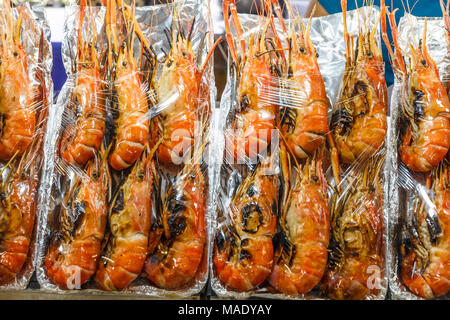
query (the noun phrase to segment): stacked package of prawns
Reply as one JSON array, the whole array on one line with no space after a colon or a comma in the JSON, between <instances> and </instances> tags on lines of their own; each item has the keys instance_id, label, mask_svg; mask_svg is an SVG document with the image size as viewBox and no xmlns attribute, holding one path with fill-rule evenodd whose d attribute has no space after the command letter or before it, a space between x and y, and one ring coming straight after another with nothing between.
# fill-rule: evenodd
<instances>
[{"instance_id":1,"label":"stacked package of prawns","mask_svg":"<svg viewBox=\"0 0 450 320\"><path fill-rule=\"evenodd\" d=\"M449 72L450 60L450 32L449 3L446 4L441 0L443 18L419 18L408 14L401 18L398 27L395 22L395 11L388 13L394 44L394 48L386 41L393 65L396 78L392 96L392 141L389 146L392 150L392 177L393 181L391 195L392 216L391 223L392 240L389 251L392 256L390 260L390 287L394 299L403 299L432 298L448 299L450 288L450 182L449 162L450 132Z\"/></svg>"},{"instance_id":2,"label":"stacked package of prawns","mask_svg":"<svg viewBox=\"0 0 450 320\"><path fill-rule=\"evenodd\" d=\"M277 1L264 1L259 15L238 14L233 0L223 2L228 45L230 50L228 83L221 101L221 108L226 120L219 124L223 135L218 139L224 155L217 152L217 162L223 163L217 170L217 228L211 265L212 287L219 296L246 297L253 295L268 297L354 299L384 299L386 288L385 252L387 225L387 194L388 190L385 140L387 133L387 92L380 46L379 20L384 18L385 8L366 7L346 13L346 0L342 1L343 13L303 22L286 1L288 16L286 20Z\"/></svg>"},{"instance_id":3,"label":"stacked package of prawns","mask_svg":"<svg viewBox=\"0 0 450 320\"><path fill-rule=\"evenodd\" d=\"M157 6L134 8L119 0L108 0L103 7L88 7L85 1L66 9L66 24L63 54L69 79L61 90L51 122L50 144L54 146L49 157L47 174L43 179L52 186L47 195L45 213L40 221L40 230L37 275L42 288L48 290L84 289L90 292L98 289L160 296L197 294L206 283L209 235L208 197L209 173L206 162L211 108L215 95L210 59L213 48L208 2L192 0Z\"/></svg>"},{"instance_id":4,"label":"stacked package of prawns","mask_svg":"<svg viewBox=\"0 0 450 320\"><path fill-rule=\"evenodd\" d=\"M47 24L43 6L36 4L23 4L13 8L9 0L3 0L0 5L0 137L0 288L25 289L34 271L35 226L41 201L39 190L41 186L40 179L44 156L43 149L47 118L52 97L52 83L50 75L52 60L49 29Z\"/></svg>"}]
</instances>

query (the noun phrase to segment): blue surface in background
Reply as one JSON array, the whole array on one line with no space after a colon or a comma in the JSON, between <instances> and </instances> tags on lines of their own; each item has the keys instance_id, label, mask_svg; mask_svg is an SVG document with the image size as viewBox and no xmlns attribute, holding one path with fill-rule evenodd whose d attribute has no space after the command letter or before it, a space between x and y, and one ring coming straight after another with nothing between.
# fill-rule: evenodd
<instances>
[{"instance_id":1,"label":"blue surface in background","mask_svg":"<svg viewBox=\"0 0 450 320\"><path fill-rule=\"evenodd\" d=\"M55 95L58 94L61 89L67 78L62 59L61 52L61 43L59 42L52 42L53 58L53 66L51 74L54 84L54 89Z\"/></svg>"}]
</instances>

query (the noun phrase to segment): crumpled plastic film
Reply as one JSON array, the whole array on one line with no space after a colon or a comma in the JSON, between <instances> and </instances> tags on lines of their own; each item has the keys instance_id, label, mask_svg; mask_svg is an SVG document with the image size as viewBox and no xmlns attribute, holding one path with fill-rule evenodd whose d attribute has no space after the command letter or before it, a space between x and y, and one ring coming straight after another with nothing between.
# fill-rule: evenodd
<instances>
[{"instance_id":1,"label":"crumpled plastic film","mask_svg":"<svg viewBox=\"0 0 450 320\"><path fill-rule=\"evenodd\" d=\"M24 152L1 163L2 189L5 198L1 210L6 216L1 215L0 220L6 218L0 241L1 245L1 279L4 280L5 265L14 269L15 276L0 286L0 290L9 289L25 289L34 271L36 239L36 229L43 200L45 185L40 180L45 155L43 146L48 114L52 112L53 84L51 77L52 57L50 38L50 29L48 25L43 4L21 4L11 9L15 24L20 14L22 20L20 35L20 46L25 51L29 84L24 88L30 92L30 97L33 101L31 105L27 107L33 115L29 114L27 120L34 119L34 132L30 143ZM21 67L16 67L14 77L20 77ZM15 119L24 125L28 125L24 118L20 120ZM20 101L24 101L25 97L19 97ZM13 115L10 121L14 121ZM4 14L3 10L0 14Z\"/></svg>"},{"instance_id":2,"label":"crumpled plastic film","mask_svg":"<svg viewBox=\"0 0 450 320\"><path fill-rule=\"evenodd\" d=\"M144 48L130 23L117 34L119 45L112 59L120 59L124 50L132 50L119 44L127 42L132 44L137 70L127 75L130 79L141 77L145 79L140 86L143 95L148 97L148 101L142 101L138 92L121 92L132 82L119 77L121 70L125 70L129 61L113 69L112 73L99 79L98 102L103 105L98 112L104 115L105 128L102 145L109 146L108 160L100 154L105 146L98 146L98 153L84 165L73 164L61 158L61 147L65 141L64 130L74 125L78 110L72 106L78 74L73 72L73 62L77 54L79 6L66 7L65 39L62 48L64 64L69 77L58 98L55 112L50 120L52 124L48 138L48 155L44 180L49 188L40 225L40 233L37 268L37 276L43 290L69 294L94 294L144 295L156 297L189 297L200 293L207 281L208 271L211 198L208 187L211 183L212 177L209 140L212 136L208 116L215 113L214 103L216 92L211 59L206 66L201 81L203 94L200 98L199 110L190 111L196 117L204 109L210 108L198 129L205 132L195 132L194 157L181 165L164 163L159 152L158 133L165 124L164 114L170 111L172 115L171 120L181 116L177 113L177 103L189 82L183 81L168 88L164 69L176 64L168 54L178 36L171 37L170 31L181 30L184 40L189 35L196 64L200 71L213 44L212 26L209 3L198 0L189 0L167 5L159 5L135 8L135 16L144 37L151 48ZM81 270L81 285L77 285L76 276L61 288L49 277L48 269L56 259L48 259L48 252L52 239L62 239L68 233L59 231L58 224L78 226L74 221L81 221L87 206L79 206L81 197L88 192L93 192L101 186L94 183L99 173L111 188L106 193L106 204L93 206L103 211L101 220L106 226L100 240L96 242L96 255L91 258L89 268ZM127 168L115 170L111 165L110 154L118 148L116 131L124 121L130 120L132 115L125 115L127 98L150 107L142 110L139 121L146 126L150 125L148 146ZM141 270L132 272L120 269L121 255L116 249L122 243L121 232L131 226L124 205L129 201L151 204L151 226L147 218L142 217L142 224L145 230L137 231L132 241L146 241L144 251L148 250ZM186 260L191 259L190 250L183 255L183 243L179 236L193 225L201 230L199 258L188 281L174 280L186 275L184 260L162 261L157 254L164 237L176 237L173 243L169 241L169 254L175 254ZM108 61L107 12L105 7L87 8L82 33L84 38L97 40L92 45L97 52L101 67ZM194 186L188 191L200 193L198 203L185 202L193 207L188 209L195 213L202 211L204 218L186 217L178 213L185 208L179 202L188 201L185 192L191 182L198 183L200 174L204 177L203 191ZM170 267L151 281L147 278L155 263ZM119 280L110 279L104 282L105 270L111 275L115 272ZM118 25L123 22L124 14L117 6ZM120 279L134 279L131 283L121 289ZM96 160L100 169L93 177L91 167ZM140 197L136 195L149 189L148 178L151 177L151 192ZM98 282L105 284L112 292L101 291ZM170 215L166 222L162 217L162 210L168 210ZM62 210L68 211L63 220L59 217ZM160 277L174 281L165 283ZM163 222L168 224L170 229L164 229ZM179 13L174 19L173 9ZM142 251L138 257L142 263ZM153 162L147 160L154 155ZM137 255L131 262L136 263ZM110 173L108 182L106 172Z\"/></svg>"},{"instance_id":3,"label":"crumpled plastic film","mask_svg":"<svg viewBox=\"0 0 450 320\"><path fill-rule=\"evenodd\" d=\"M211 285L216 294L221 297L246 298L253 296L271 298L296 299L327 299L321 280L305 294L282 294L269 284L273 275L272 265L263 265L264 260L270 261L270 239L275 237L277 242L283 241L283 233L273 225L278 209L273 209L271 216L269 208L278 206L282 196L282 183L278 174L284 169L279 156L281 152L278 144L274 144L274 136L265 135L272 138L272 144L266 143L258 150L252 150L238 140L236 147L229 143L228 133L233 131L238 123L245 130L242 135L250 139L263 140L250 121L246 126L245 117L251 117L250 113L244 114L245 107L253 97L239 92L233 57L229 55L228 61L229 69L226 86L221 101L220 115L215 123L216 135L215 169L214 182L216 197L215 241L219 248L230 248L230 255L242 272L222 274L222 279L227 278L233 289L219 278L217 271L224 263L219 255L216 264L211 260ZM368 271L379 275L376 281L377 290L367 294L366 299L384 299L387 287L387 278L385 248L387 244L388 214L389 163L385 161L386 150L384 142L372 158L341 167L342 193L337 199L339 203L355 193L352 186L362 179L362 174L366 168L375 172L373 180L378 182L378 193L374 200L362 198L360 203L373 202L377 209L375 217L379 226L375 241L380 258L378 265ZM346 64L342 14L333 15L311 19L310 35L318 56L317 60L325 86L327 98L327 110L329 122L337 103ZM269 130L275 129L278 117L282 118L284 113L295 112L304 101L302 85L278 76L267 77L254 68L246 81L254 81L259 90L258 101L266 113L264 126ZM248 38L259 39L262 35L273 39L272 29L265 18L257 15L239 14L247 51L251 50L248 43ZM380 9L365 7L358 15L356 10L347 12L347 26L350 34L356 37L360 26L359 19L368 19L370 29L378 19ZM325 149L323 163L325 190L328 182L334 186L329 151ZM241 42L234 28L234 24L230 22L238 59L241 59ZM288 48L280 23L274 19L277 32L283 48ZM294 184L297 169L296 163L291 159L290 183ZM269 45L266 52L258 54L272 55L274 61L277 44ZM336 187L324 191L330 207ZM248 199L265 188L266 193L253 202ZM259 241L260 246L257 251L247 252L247 248L256 248L251 241ZM238 258L233 248L238 246L243 247ZM260 217L258 230L254 212L259 212ZM381 46L379 29L376 33L376 43ZM300 79L303 75L295 70L289 71ZM279 55L288 54L288 49L281 49ZM279 72L275 62L272 73ZM271 170L261 174L261 168ZM387 116L386 128L391 124ZM261 284L252 287L253 281ZM289 29L289 20L285 20ZM244 264L237 261L249 261ZM280 115L275 113L280 108ZM310 164L307 168L315 168Z\"/></svg>"},{"instance_id":4,"label":"crumpled plastic film","mask_svg":"<svg viewBox=\"0 0 450 320\"><path fill-rule=\"evenodd\" d=\"M417 203L421 203L424 214L427 218L428 227L423 228L420 221L416 221L418 230L426 234L425 229L432 234L437 232L433 227L440 225L437 219L436 205L434 201L435 193L427 187L426 174L418 173L411 171L401 162L398 152L398 148L401 143L401 122L403 118L402 109L402 101L404 101L404 83L400 77L396 77L391 97L392 123L390 139L388 140L390 160L392 168L391 172L390 207L390 225L389 238L393 240L389 242L388 252L389 258L389 284L393 299L401 300L424 299L411 292L403 282L401 277L402 263L400 250L409 232L416 227L408 225L406 217L414 214ZM446 30L442 18L427 18L427 48L430 55L437 65L441 80L445 79L449 63L447 52ZM399 34L399 45L405 57L410 53L409 43L417 45L423 34L425 22L425 18L406 14L401 19L398 26ZM423 279L422 285L416 287L421 288L425 291L434 295L426 280L422 277L429 265L423 269L418 262L414 272L417 278L417 284ZM436 242L424 240L426 254L431 251ZM434 298L437 299L448 299L448 293ZM430 278L434 276L430 268ZM407 66L409 61L405 59ZM440 277L437 273L436 278Z\"/></svg>"}]
</instances>

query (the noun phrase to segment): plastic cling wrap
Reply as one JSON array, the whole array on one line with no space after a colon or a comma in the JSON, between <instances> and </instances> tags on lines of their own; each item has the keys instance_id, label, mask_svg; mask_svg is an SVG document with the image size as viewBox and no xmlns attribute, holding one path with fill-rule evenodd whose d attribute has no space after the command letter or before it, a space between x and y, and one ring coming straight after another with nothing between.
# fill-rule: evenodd
<instances>
[{"instance_id":1,"label":"plastic cling wrap","mask_svg":"<svg viewBox=\"0 0 450 320\"><path fill-rule=\"evenodd\" d=\"M386 150L384 142L388 124L383 62L375 64L380 82L374 85L367 80L369 71L357 65L346 65L346 51L344 37L343 14L336 14L301 22L298 18L284 19L285 26L277 19L271 20L259 15L238 14L243 29L240 37L234 28L239 24L229 18L236 56L229 54L229 71L227 84L221 100L221 113L216 123L217 133L215 167L216 208L215 243L210 267L212 288L221 297L247 298L251 296L294 299L384 299L387 290L385 250L387 242L388 164L384 161ZM358 117L363 119L379 117L384 131L378 145L362 141L369 146L349 164L343 163L342 144L337 144L339 153L334 152L333 144L325 141L327 136L334 136L342 118L347 121L347 129L356 131L355 136L363 129L370 135L361 124L356 125ZM357 36L360 27L373 35L370 45L375 54L380 45L379 30L374 27L381 13L377 8L364 7L358 10L347 12L347 27L354 50L359 41L370 41ZM376 116L356 113L359 106L372 103L377 96L382 109ZM338 159L333 171L331 163L332 158ZM366 121L369 129L376 124ZM380 128L374 126L373 134ZM351 49L354 58L358 55ZM241 43L245 38L245 49ZM242 57L243 48L247 56Z\"/></svg>"},{"instance_id":2,"label":"plastic cling wrap","mask_svg":"<svg viewBox=\"0 0 450 320\"><path fill-rule=\"evenodd\" d=\"M65 39L62 48L64 63L69 77L58 98L46 146L48 154L44 181L50 186L41 218L37 268L38 279L43 289L63 293L96 293L109 291L113 294L144 295L159 297L188 297L200 293L207 281L210 223L210 197L208 191L213 171L208 169L209 161L210 118L216 96L210 52L213 48L209 3L200 0L177 1L170 4L136 8L127 7L121 0L110 0L105 7L66 7Z\"/></svg>"},{"instance_id":3,"label":"plastic cling wrap","mask_svg":"<svg viewBox=\"0 0 450 320\"><path fill-rule=\"evenodd\" d=\"M447 202L448 194L448 161L446 157L437 165L424 172L412 171L410 159L420 159L435 155L440 149L432 149L435 142L432 138L434 131L433 127L423 132L421 123L445 123L445 119L439 120L440 115L431 108L448 105L445 89L440 80L448 77L446 73L448 69L447 32L442 18L427 18L426 41L424 35L425 20L408 14L401 18L398 28L399 33L398 40L408 72L408 79L401 72L397 73L391 100L393 125L390 143L392 161L391 206L391 221L390 236L392 240L389 247L390 261L390 286L393 299L414 299L427 298L448 299L449 279L448 219L449 215ZM414 108L414 122L418 127L411 130L417 130L412 141L427 141L428 149L422 155L419 146L416 153L410 158L405 157L407 149L401 149L406 142L404 138L407 131L406 127L411 125L406 117L408 108ZM429 55L419 61L419 66L410 64L411 48L416 49L425 43ZM439 130L444 136L434 135L439 144L449 140L448 130ZM434 77L421 78L426 73L416 72L417 68L423 70L433 70ZM432 64L436 64L440 76L435 75ZM422 161L426 166L431 163Z\"/></svg>"},{"instance_id":4,"label":"plastic cling wrap","mask_svg":"<svg viewBox=\"0 0 450 320\"><path fill-rule=\"evenodd\" d=\"M2 116L0 142L0 165L1 187L0 222L0 289L25 289L34 271L35 250L35 235L39 209L42 203L42 191L45 186L40 181L44 155L43 148L48 113L52 102L53 86L50 74L52 66L52 57L50 41L50 33L43 6L38 4L24 4L11 8L9 1L4 1L0 7L0 15L2 22L0 29L1 36L0 79L0 105Z\"/></svg>"}]
</instances>

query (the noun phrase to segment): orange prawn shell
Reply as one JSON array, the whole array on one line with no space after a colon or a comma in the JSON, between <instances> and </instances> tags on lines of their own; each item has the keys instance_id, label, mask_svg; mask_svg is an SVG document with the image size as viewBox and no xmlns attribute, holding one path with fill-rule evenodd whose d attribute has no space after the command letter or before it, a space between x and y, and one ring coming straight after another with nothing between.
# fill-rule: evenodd
<instances>
[{"instance_id":1,"label":"orange prawn shell","mask_svg":"<svg viewBox=\"0 0 450 320\"><path fill-rule=\"evenodd\" d=\"M441 185L437 192L437 196L435 201L437 209L439 207L438 215L439 223L442 229L443 236L441 236L436 247L431 249L430 267L424 276L427 281L433 289L434 294L437 296L441 296L448 293L450 290L450 286L448 281L450 278L450 205L450 190L448 186L443 186Z\"/></svg>"},{"instance_id":2,"label":"orange prawn shell","mask_svg":"<svg viewBox=\"0 0 450 320\"><path fill-rule=\"evenodd\" d=\"M144 163L144 176L142 179L138 178L138 170L137 166L129 176L123 188L124 196L123 202L125 207L122 211L110 213L109 219L114 238L112 247L111 252L107 252L100 258L97 272L95 278L96 282L103 288L107 290L119 290L126 287L137 278L143 267L147 253L147 246L151 220L151 195L152 183L151 162L149 161Z\"/></svg>"},{"instance_id":3,"label":"orange prawn shell","mask_svg":"<svg viewBox=\"0 0 450 320\"><path fill-rule=\"evenodd\" d=\"M257 231L251 234L257 237L273 233L276 227L276 218L273 213L275 204L276 202L274 197L276 196L278 187L277 185L278 179L271 175L263 175L265 176L256 178L254 183L248 186L255 189L260 199L260 206L262 214L262 221ZM243 195L243 197L239 199L236 197L231 205L231 212L232 216L231 219L235 222L237 231L240 232L244 232L241 211L248 203L252 203L251 197L247 195Z\"/></svg>"},{"instance_id":4,"label":"orange prawn shell","mask_svg":"<svg viewBox=\"0 0 450 320\"><path fill-rule=\"evenodd\" d=\"M37 175L33 175L29 177L19 178L12 183L11 193L6 201L2 201L2 207L0 210L9 212L10 221L7 234L0 239L0 286L13 280L16 275L21 271L27 258L34 226L35 216L35 201L37 181Z\"/></svg>"},{"instance_id":5,"label":"orange prawn shell","mask_svg":"<svg viewBox=\"0 0 450 320\"><path fill-rule=\"evenodd\" d=\"M353 37L349 35L345 24L344 33L344 40L346 44L346 65L343 82L335 112L345 110L351 118L352 123L349 134L347 124L336 127L336 122L331 124L334 138L341 161L348 164L352 163L357 159L366 159L375 154L384 143L387 130L387 88L384 76L384 65L382 55L375 38L376 32L375 28L359 32L356 48L353 44ZM346 24L346 12L347 0L341 0L344 16L344 23ZM382 2L381 15L385 14L384 2Z\"/></svg>"},{"instance_id":6,"label":"orange prawn shell","mask_svg":"<svg viewBox=\"0 0 450 320\"><path fill-rule=\"evenodd\" d=\"M199 80L200 71L198 69L196 63L196 57L192 47L192 43L185 39L178 38L173 45L167 60L164 64L160 79L157 83L156 88L158 93L158 97L163 101L167 100L173 93L174 88L179 97L169 108L162 111L163 114L167 114L173 111L181 111L185 110L196 111L196 101L198 100Z\"/></svg>"},{"instance_id":7,"label":"orange prawn shell","mask_svg":"<svg viewBox=\"0 0 450 320\"><path fill-rule=\"evenodd\" d=\"M383 239L382 200L376 192L366 193L366 196L358 201L358 197L353 197L354 206L350 205L346 207L349 213L347 222L342 228L344 231L342 237L346 243L344 250L345 257L343 266L334 270L328 270L323 280L327 294L333 299L343 299L360 300L365 298L371 294L376 295L380 292L378 287L368 288L369 283L372 275L370 267L375 267L380 270L379 277L380 285L383 278L383 272L384 256ZM352 226L361 225L366 229L364 233L361 229L361 239L355 233L352 237ZM358 240L365 244L365 246L358 246ZM357 252L356 256L351 252ZM353 248L352 241L355 246Z\"/></svg>"},{"instance_id":8,"label":"orange prawn shell","mask_svg":"<svg viewBox=\"0 0 450 320\"><path fill-rule=\"evenodd\" d=\"M226 250L219 252L214 255L214 265L216 273L221 281L231 288L240 292L244 292L248 291L264 282L270 274L273 263L273 248L272 241L269 237L265 237L256 242L250 243L249 247L251 246L253 250L256 254L254 262L255 266L251 265L239 265L235 267L231 266L228 262L228 254Z\"/></svg>"},{"instance_id":9,"label":"orange prawn shell","mask_svg":"<svg viewBox=\"0 0 450 320\"><path fill-rule=\"evenodd\" d=\"M66 128L61 141L60 152L63 159L70 163L75 163L80 165L84 164L95 155L101 144L106 127L104 119L106 115L105 102L102 87L103 82L100 77L99 71L93 65L86 68L82 67L77 74L76 85L74 89L74 94L82 111L82 115L78 117L74 126L70 126Z\"/></svg>"},{"instance_id":10,"label":"orange prawn shell","mask_svg":"<svg viewBox=\"0 0 450 320\"><path fill-rule=\"evenodd\" d=\"M238 102L240 111L236 114L231 128L231 132L227 134L227 148L231 150L235 158L240 159L247 157L255 157L257 153L263 152L270 143L272 132L275 126L275 113L276 99L272 96L279 91L270 69L270 60L267 54L259 55L262 53L254 39L254 34L250 39L250 43L249 47L242 70L238 87Z\"/></svg>"},{"instance_id":11,"label":"orange prawn shell","mask_svg":"<svg viewBox=\"0 0 450 320\"><path fill-rule=\"evenodd\" d=\"M289 265L284 261L275 264L269 279L270 284L277 290L286 294L305 294L312 290L321 280L327 266L330 220L329 221L328 199L325 178L320 171L317 182L312 179L304 177L302 182L293 189L291 199L288 205L288 211L286 217L287 224L292 243L296 246L294 259ZM321 170L321 161L317 165L317 170Z\"/></svg>"},{"instance_id":12,"label":"orange prawn shell","mask_svg":"<svg viewBox=\"0 0 450 320\"><path fill-rule=\"evenodd\" d=\"M391 26L395 49L395 54L386 35L386 24L383 20L383 37L394 65L394 71L403 85L401 101L404 118L407 125L399 150L401 160L409 169L419 172L428 172L439 164L447 153L450 146L450 128L449 117L450 105L445 86L441 83L436 63L428 53L426 37L427 33L427 20L425 20L421 44L415 46L409 42L409 56L405 57L411 62L406 67L402 53L407 50L401 50L398 39L399 35L394 12L388 13L389 21ZM444 21L448 23L448 13L441 2L443 10L447 12Z\"/></svg>"},{"instance_id":13,"label":"orange prawn shell","mask_svg":"<svg viewBox=\"0 0 450 320\"><path fill-rule=\"evenodd\" d=\"M115 146L109 160L112 167L116 170L122 170L132 165L140 156L149 137L149 127L147 95L146 90L143 86L137 66L131 51L124 46L121 50L116 65L116 76L114 82L114 86L117 92L119 117L117 120L117 133Z\"/></svg>"},{"instance_id":14,"label":"orange prawn shell","mask_svg":"<svg viewBox=\"0 0 450 320\"><path fill-rule=\"evenodd\" d=\"M106 173L102 168L99 175L103 178L92 178L91 175L95 170L93 167L95 160L89 166L85 176L82 177L82 186L78 192L76 201L85 204L84 215L81 222L73 233L68 241L64 241L50 242L45 259L45 263L47 274L51 280L63 289L67 289L70 281L73 280L81 286L86 282L95 274L97 267L97 261L101 253L101 241L103 240L106 223L107 214L106 193ZM79 280L73 277L79 275Z\"/></svg>"},{"instance_id":15,"label":"orange prawn shell","mask_svg":"<svg viewBox=\"0 0 450 320\"><path fill-rule=\"evenodd\" d=\"M278 180L276 176L264 175L258 167L256 175L252 183L244 181L247 190L242 189L233 199L230 208L233 225L240 238L240 245L243 246L236 251L227 240L224 245L218 244L217 238L215 242L213 261L215 273L221 282L233 289L242 292L248 291L264 282L270 274L273 264L273 246L272 239L274 235L277 221L276 216L276 197L278 185ZM259 226L256 232L249 232L244 230L244 224L241 212L256 203L260 212L260 217ZM255 222L255 217L251 217L250 225ZM245 259L240 258L245 251ZM257 196L256 200L253 195Z\"/></svg>"},{"instance_id":16,"label":"orange prawn shell","mask_svg":"<svg viewBox=\"0 0 450 320\"><path fill-rule=\"evenodd\" d=\"M302 53L296 44L291 51L290 64L288 72L288 79L287 83L289 96L294 95L293 104L286 107L294 108L296 115L296 124L293 132L285 134L286 142L289 148L294 153L296 157L303 158L309 154L312 155L317 148L325 142L325 135L329 132L328 119L328 99L324 83L317 60L316 51L314 46L308 37ZM288 127L285 124L284 131L288 131ZM292 75L289 76L292 71Z\"/></svg>"},{"instance_id":17,"label":"orange prawn shell","mask_svg":"<svg viewBox=\"0 0 450 320\"><path fill-rule=\"evenodd\" d=\"M431 58L426 59L428 67L423 66L421 62L417 61L417 66L409 77L409 99L414 100L413 91L421 91L423 94L422 101L425 105L423 119L419 122L418 131L428 133L419 135L418 139L413 140L413 135L409 127L399 149L401 161L414 171L426 172L437 166L441 160L445 157L450 146L450 104L446 89L440 80L436 64ZM413 101L408 102L413 105ZM417 157L418 153L422 157Z\"/></svg>"},{"instance_id":18,"label":"orange prawn shell","mask_svg":"<svg viewBox=\"0 0 450 320\"><path fill-rule=\"evenodd\" d=\"M345 299L358 300L379 296L384 287L385 266L384 217L383 213L384 207L384 194L382 168L385 164L385 157L384 153L368 159L363 166L354 168L345 176L346 182L333 196L333 200L331 204L331 234L329 250L330 254L327 270L322 281L322 289L331 299Z\"/></svg>"},{"instance_id":19,"label":"orange prawn shell","mask_svg":"<svg viewBox=\"0 0 450 320\"><path fill-rule=\"evenodd\" d=\"M204 254L206 237L206 227L204 201L204 177L198 164L193 164L194 175L187 173L185 177L181 180L177 182L175 188L179 188L185 199L185 212L183 216L185 220L185 227L182 233L174 237L169 247L163 243L158 244L154 252L150 254L145 264L145 272L150 280L159 287L171 290L181 288L187 286L196 278L198 271L202 269L200 266ZM167 202L162 210L166 211L164 215L170 216L172 214L168 211Z\"/></svg>"},{"instance_id":20,"label":"orange prawn shell","mask_svg":"<svg viewBox=\"0 0 450 320\"><path fill-rule=\"evenodd\" d=\"M190 41L177 36L173 42L171 50L163 67L161 76L155 86L158 101L165 101L175 99L170 105L163 109L158 117L159 121L158 126L163 140L157 151L157 155L159 160L165 163L172 163L183 156L186 151L192 146L195 132L195 121L198 119L197 114L202 112L201 107L201 101L207 101L207 98L199 96L204 85L201 82L201 73L197 66L196 57ZM207 107L209 110L209 102Z\"/></svg>"},{"instance_id":21,"label":"orange prawn shell","mask_svg":"<svg viewBox=\"0 0 450 320\"><path fill-rule=\"evenodd\" d=\"M400 277L402 281L409 290L416 295L427 299L431 299L437 297L447 294L450 290L449 280L450 276L450 189L448 185L449 177L448 168L446 168L440 178L441 180L436 183L434 201L436 208L437 219L441 228L441 232L436 242L428 249L428 260L422 271L416 254L413 250L403 258L401 265ZM423 216L418 223L420 223L427 217Z\"/></svg>"},{"instance_id":22,"label":"orange prawn shell","mask_svg":"<svg viewBox=\"0 0 450 320\"><path fill-rule=\"evenodd\" d=\"M1 50L2 54L0 68L0 111L4 116L2 134L0 138L0 159L4 160L8 160L17 152L20 157L32 141L34 133L36 121L36 115L34 102L33 89L28 73L27 57L25 52L20 45L11 42L13 40L8 40L7 47Z\"/></svg>"},{"instance_id":23,"label":"orange prawn shell","mask_svg":"<svg viewBox=\"0 0 450 320\"><path fill-rule=\"evenodd\" d=\"M353 110L354 121L350 135L344 138L335 134L335 141L339 151L341 160L345 163L353 163L358 156L367 157L381 147L384 141L386 135L387 125L386 117L387 109L387 89L384 77L384 69L381 62L371 58L368 62L363 62L361 67L357 66L355 70L349 70L345 71L355 74L349 87L353 87L355 91L364 89L358 89L357 85L360 81L367 84L368 91L359 93L353 96L351 103L355 106ZM369 110L365 109L365 92L367 95L367 101L370 105ZM362 112L365 112L367 116L361 117L357 116Z\"/></svg>"},{"instance_id":24,"label":"orange prawn shell","mask_svg":"<svg viewBox=\"0 0 450 320\"><path fill-rule=\"evenodd\" d=\"M60 144L60 155L63 159L71 164L76 164L83 167L88 161L94 157L100 147L105 130L105 118L106 116L105 99L103 87L104 83L101 77L105 75L100 74L100 64L98 60L96 47L88 41L83 40L82 32L84 19L86 15L86 11L87 1L80 1L77 43L77 53L76 60L72 61L73 65L73 71L76 78L73 93L75 99L71 99L69 107L72 112L71 116L76 118L76 123L65 128ZM91 41L96 42L96 29L94 28Z\"/></svg>"}]
</instances>

